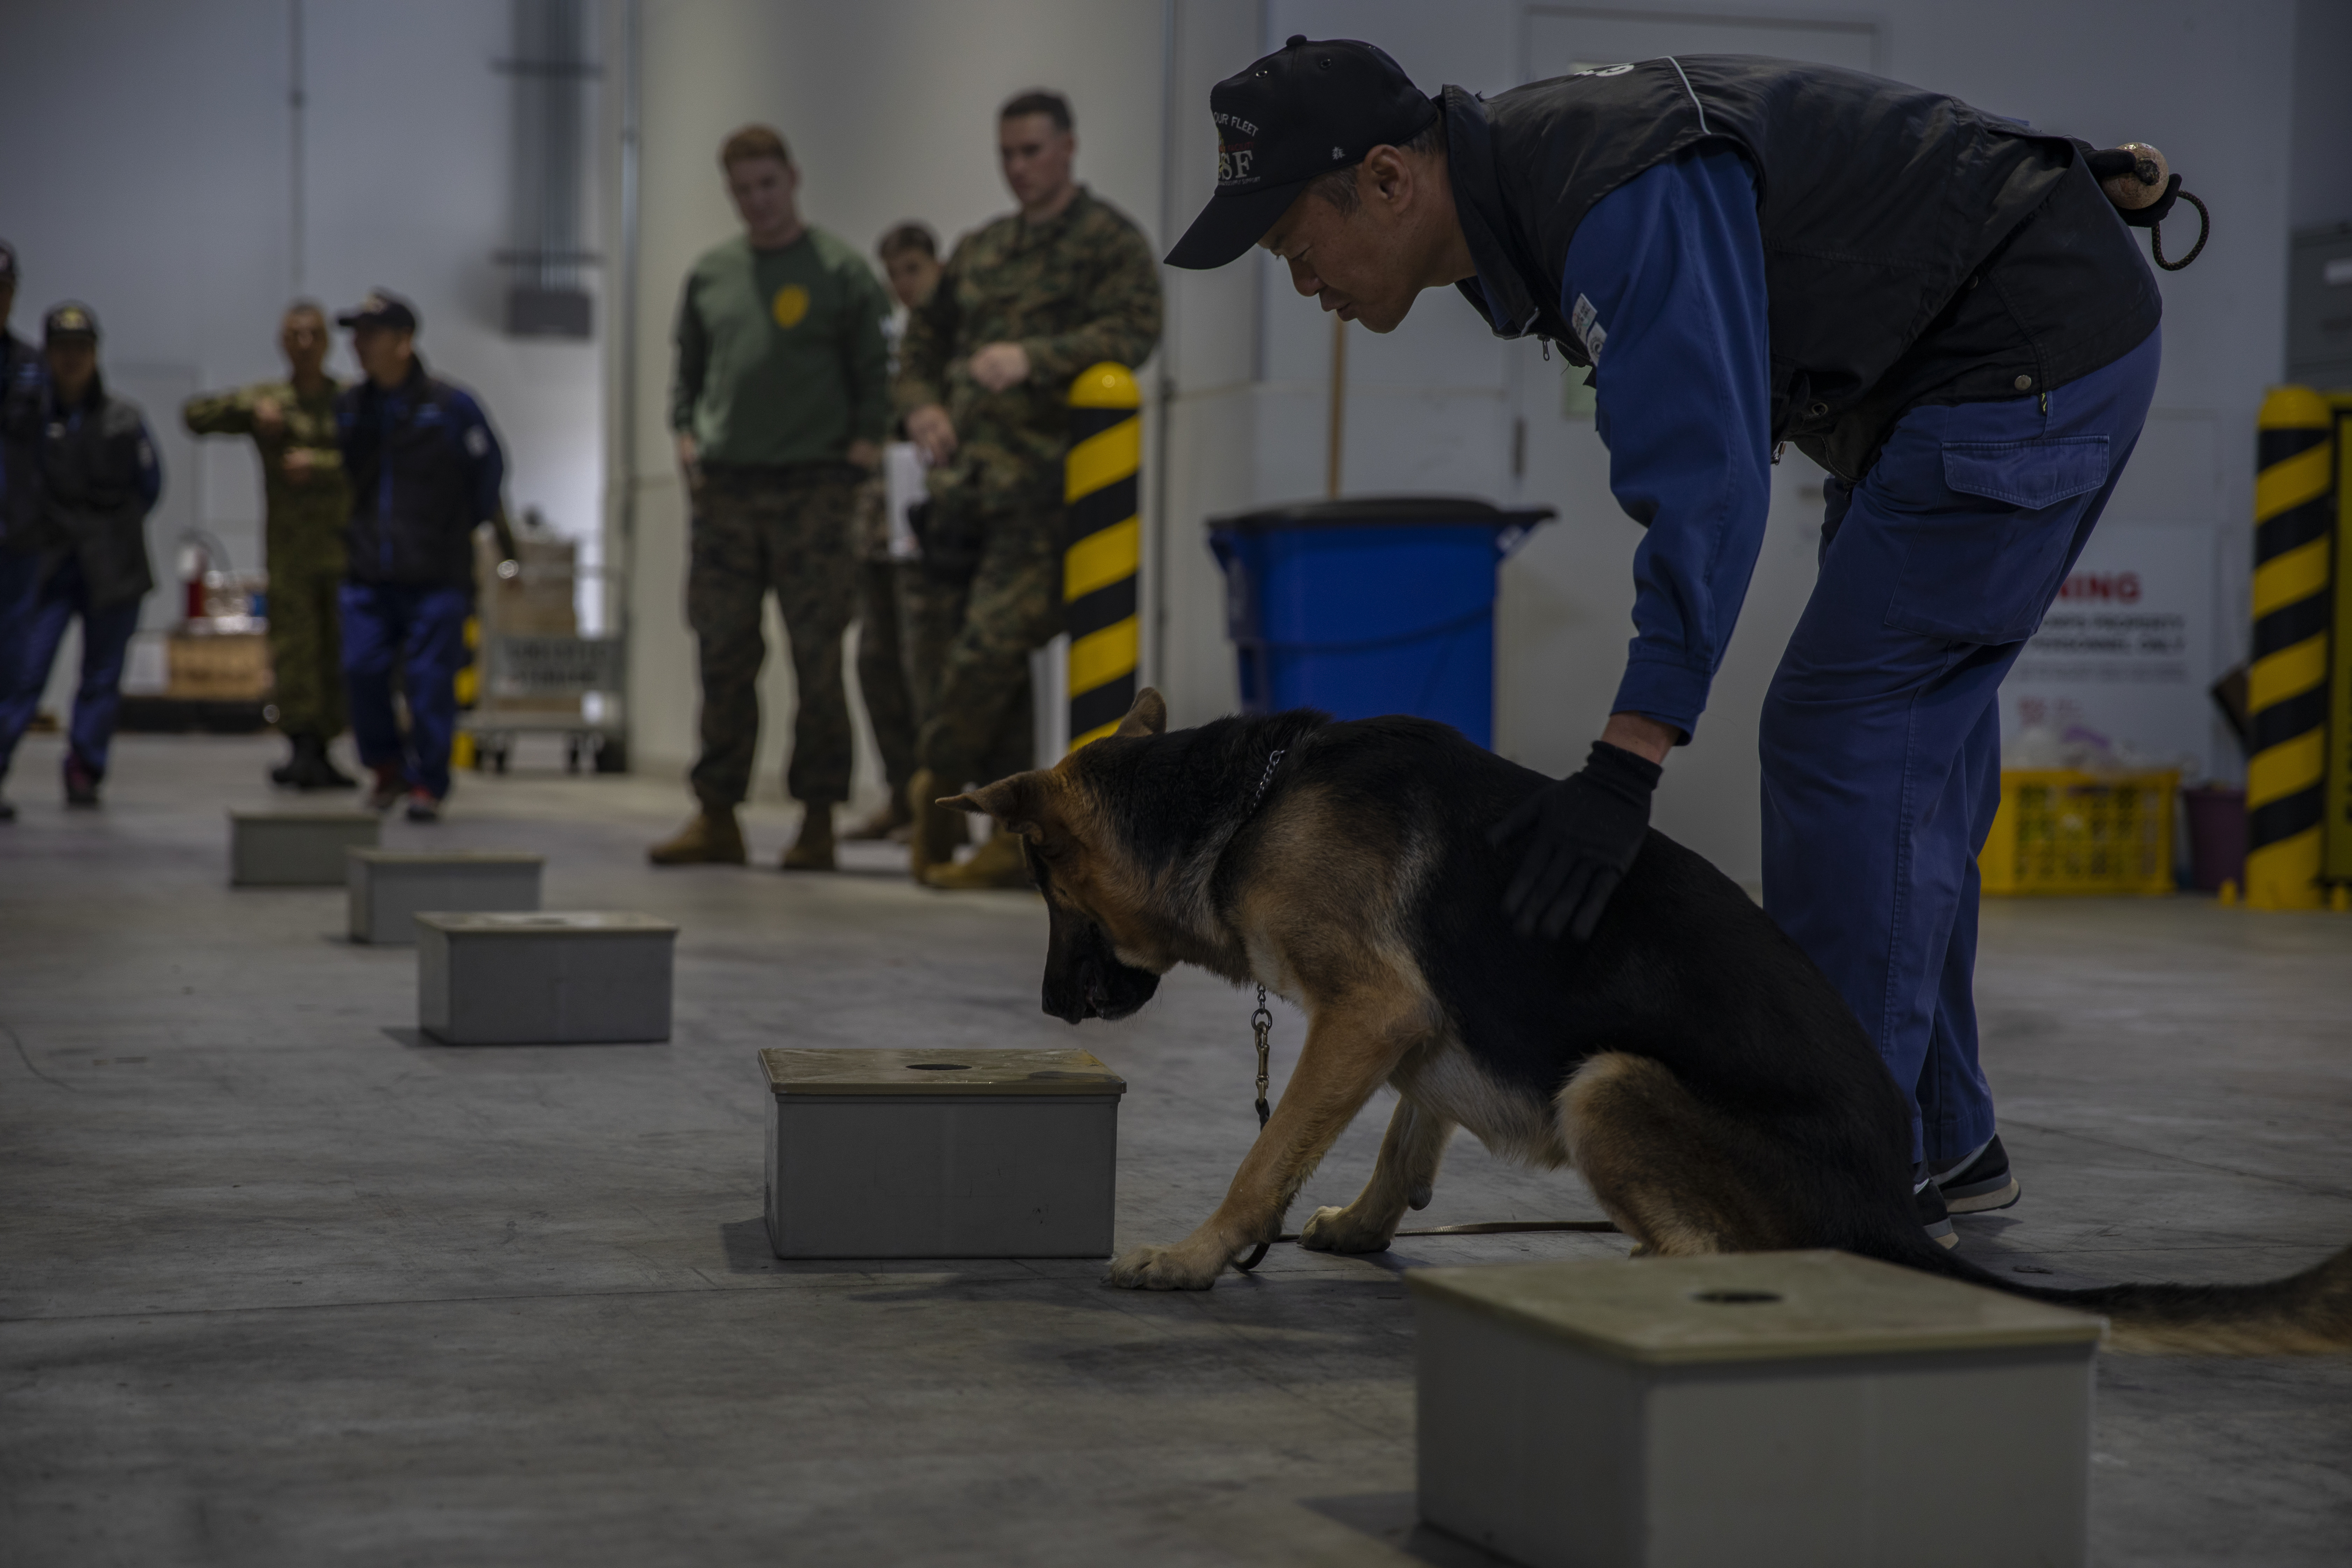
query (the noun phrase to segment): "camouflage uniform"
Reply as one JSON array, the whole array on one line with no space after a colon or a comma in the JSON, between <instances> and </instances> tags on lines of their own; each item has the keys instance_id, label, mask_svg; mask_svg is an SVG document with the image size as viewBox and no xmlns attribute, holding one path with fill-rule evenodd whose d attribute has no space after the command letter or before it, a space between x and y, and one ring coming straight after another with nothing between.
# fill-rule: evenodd
<instances>
[{"instance_id":1,"label":"camouflage uniform","mask_svg":"<svg viewBox=\"0 0 2352 1568\"><path fill-rule=\"evenodd\" d=\"M904 617L899 614L900 580L913 573L912 563L895 560L890 556L886 480L877 476L861 488L857 530L859 548L857 670L861 697L875 735L888 787L896 800L912 775L917 717L907 675L911 650L903 637Z\"/></svg>"},{"instance_id":2,"label":"camouflage uniform","mask_svg":"<svg viewBox=\"0 0 2352 1568\"><path fill-rule=\"evenodd\" d=\"M894 399L901 415L935 402L946 406L959 438L954 458L931 474L934 527L925 542L927 570L915 645L947 623L957 626L941 664L910 660L915 670L939 670L934 700L922 703L917 761L947 781L990 779L1013 750L1013 731L1028 730L1028 654L1062 629L1063 462L1069 446L1068 384L1081 370L1105 361L1137 366L1154 350L1160 330L1161 300L1156 258L1133 223L1082 188L1061 216L1034 228L1015 213L960 240L930 300L909 315ZM967 359L982 346L1016 342L1029 357L1030 375L1018 385L990 394L970 376ZM950 514L968 520L974 535L970 552L935 550L938 521ZM1025 747L1013 767L1028 765Z\"/></svg>"},{"instance_id":3,"label":"camouflage uniform","mask_svg":"<svg viewBox=\"0 0 2352 1568\"><path fill-rule=\"evenodd\" d=\"M346 724L337 595L346 570L350 500L338 438L333 403L341 388L331 377L320 392L305 397L289 381L257 384L236 391L195 396L184 405L183 420L191 434L250 436L261 460L267 507L268 631L280 731L331 740ZM285 423L278 435L265 437L255 428L254 407L265 399L278 404ZM299 480L288 473L285 459L297 447L310 453L310 472Z\"/></svg>"},{"instance_id":4,"label":"camouflage uniform","mask_svg":"<svg viewBox=\"0 0 2352 1568\"><path fill-rule=\"evenodd\" d=\"M854 539L862 471L850 464L809 463L782 467L706 465L694 500L687 601L688 621L698 640L703 699L700 716L701 754L690 775L694 793L707 807L732 807L746 799L760 723L756 679L767 651L761 625L764 594L772 586L789 637L799 687L786 790L803 804L835 804L848 799L853 739L842 669L842 641L856 612L856 559Z\"/></svg>"}]
</instances>

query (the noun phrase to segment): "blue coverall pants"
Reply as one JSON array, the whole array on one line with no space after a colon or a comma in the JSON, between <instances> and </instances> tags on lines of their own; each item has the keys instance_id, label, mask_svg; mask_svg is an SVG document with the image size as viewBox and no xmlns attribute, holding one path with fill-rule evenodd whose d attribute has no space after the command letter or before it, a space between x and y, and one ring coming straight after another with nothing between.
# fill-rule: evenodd
<instances>
[{"instance_id":1,"label":"blue coverall pants","mask_svg":"<svg viewBox=\"0 0 2352 1568\"><path fill-rule=\"evenodd\" d=\"M1993 1100L1979 1065L1972 984L1979 887L1977 861L2000 799L1998 689L2086 543L2138 437L2156 384L2161 334L2154 333L2120 361L2040 396L1914 409L1897 424L1878 461L1857 485L1830 481L1818 583L1772 680L1760 717L1765 907L1844 994L1900 1086L1914 1096L1913 1161L1958 1159L1995 1132Z\"/></svg>"},{"instance_id":2,"label":"blue coverall pants","mask_svg":"<svg viewBox=\"0 0 2352 1568\"><path fill-rule=\"evenodd\" d=\"M472 608L471 594L465 587L418 587L346 582L340 590L342 654L352 727L362 763L372 769L396 766L414 787L421 787L436 799L447 796L451 786L449 763L457 713L454 678L468 661L463 626ZM395 664L401 672L410 724L404 739L392 705L392 680Z\"/></svg>"},{"instance_id":3,"label":"blue coverall pants","mask_svg":"<svg viewBox=\"0 0 2352 1568\"><path fill-rule=\"evenodd\" d=\"M0 655L8 675L0 690L0 775L5 774L16 746L35 715L57 653L70 620L79 616L82 622L81 668L68 729L70 753L95 775L103 778L121 707L121 687L128 647L140 620L141 600L136 598L94 610L89 606L86 583L78 561L69 552L26 593L22 570L0 577L0 591L13 591L22 608L0 604L0 616L22 615L22 620L3 636L13 645ZM18 557L16 562L46 564L57 558Z\"/></svg>"}]
</instances>

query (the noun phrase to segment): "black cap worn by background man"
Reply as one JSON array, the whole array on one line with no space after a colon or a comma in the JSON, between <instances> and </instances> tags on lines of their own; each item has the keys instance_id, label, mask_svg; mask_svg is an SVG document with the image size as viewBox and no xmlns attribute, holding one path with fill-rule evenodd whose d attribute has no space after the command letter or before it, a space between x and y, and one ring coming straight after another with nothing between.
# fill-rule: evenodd
<instances>
[{"instance_id":1,"label":"black cap worn by background man","mask_svg":"<svg viewBox=\"0 0 2352 1568\"><path fill-rule=\"evenodd\" d=\"M43 324L44 342L55 342L65 338L84 337L95 341L99 335L99 327L94 313L88 307L78 302L68 301L51 308L45 315Z\"/></svg>"},{"instance_id":2,"label":"black cap worn by background man","mask_svg":"<svg viewBox=\"0 0 2352 1568\"><path fill-rule=\"evenodd\" d=\"M1328 172L1360 163L1374 146L1406 144L1440 116L1439 102L1421 91L1387 54L1370 44L1353 40L1312 41L1294 35L1282 48L1213 88L1210 105L1219 138L1218 183L1211 201L1165 259L1171 266L1200 270L1223 266L1244 254L1271 228L1307 184Z\"/></svg>"},{"instance_id":3,"label":"black cap worn by background man","mask_svg":"<svg viewBox=\"0 0 2352 1568\"><path fill-rule=\"evenodd\" d=\"M413 306L402 297L382 289L375 289L354 309L337 314L336 324L348 329L386 327L413 333L418 329L419 319Z\"/></svg>"}]
</instances>

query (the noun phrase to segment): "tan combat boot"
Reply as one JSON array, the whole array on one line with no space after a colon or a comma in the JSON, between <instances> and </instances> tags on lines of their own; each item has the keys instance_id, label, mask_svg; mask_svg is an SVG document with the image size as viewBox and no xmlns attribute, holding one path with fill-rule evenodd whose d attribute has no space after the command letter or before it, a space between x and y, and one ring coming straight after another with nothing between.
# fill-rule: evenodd
<instances>
[{"instance_id":1,"label":"tan combat boot","mask_svg":"<svg viewBox=\"0 0 2352 1568\"><path fill-rule=\"evenodd\" d=\"M783 852L780 861L781 868L787 871L830 871L837 869L832 802L817 802L805 805L803 823L794 844Z\"/></svg>"},{"instance_id":2,"label":"tan combat boot","mask_svg":"<svg viewBox=\"0 0 2352 1568\"><path fill-rule=\"evenodd\" d=\"M927 872L934 867L952 864L955 848L966 840L965 815L954 809L937 805L935 800L958 792L944 785L931 771L919 769L909 782L907 792L914 828L909 840L909 868L916 881L925 881Z\"/></svg>"},{"instance_id":3,"label":"tan combat boot","mask_svg":"<svg viewBox=\"0 0 2352 1568\"><path fill-rule=\"evenodd\" d=\"M723 864L742 865L747 861L746 848L733 807L707 805L675 837L648 849L648 859L656 865Z\"/></svg>"},{"instance_id":4,"label":"tan combat boot","mask_svg":"<svg viewBox=\"0 0 2352 1568\"><path fill-rule=\"evenodd\" d=\"M948 863L932 866L923 876L927 885L939 889L958 890L986 889L1021 889L1032 886L1020 836L1002 830L986 840L971 857L961 864Z\"/></svg>"}]
</instances>

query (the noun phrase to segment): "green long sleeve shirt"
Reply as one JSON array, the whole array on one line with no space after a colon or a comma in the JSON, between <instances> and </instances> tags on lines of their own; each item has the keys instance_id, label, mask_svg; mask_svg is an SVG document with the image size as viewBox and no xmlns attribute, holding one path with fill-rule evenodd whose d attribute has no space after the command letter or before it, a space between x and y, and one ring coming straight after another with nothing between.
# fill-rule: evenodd
<instances>
[{"instance_id":1,"label":"green long sleeve shirt","mask_svg":"<svg viewBox=\"0 0 2352 1568\"><path fill-rule=\"evenodd\" d=\"M671 410L672 429L693 435L703 460L720 464L776 465L841 460L853 440L883 441L889 415L889 393L883 326L890 303L864 258L839 239L813 226L790 246L757 251L740 235L700 257L686 280L677 314Z\"/></svg>"}]
</instances>

